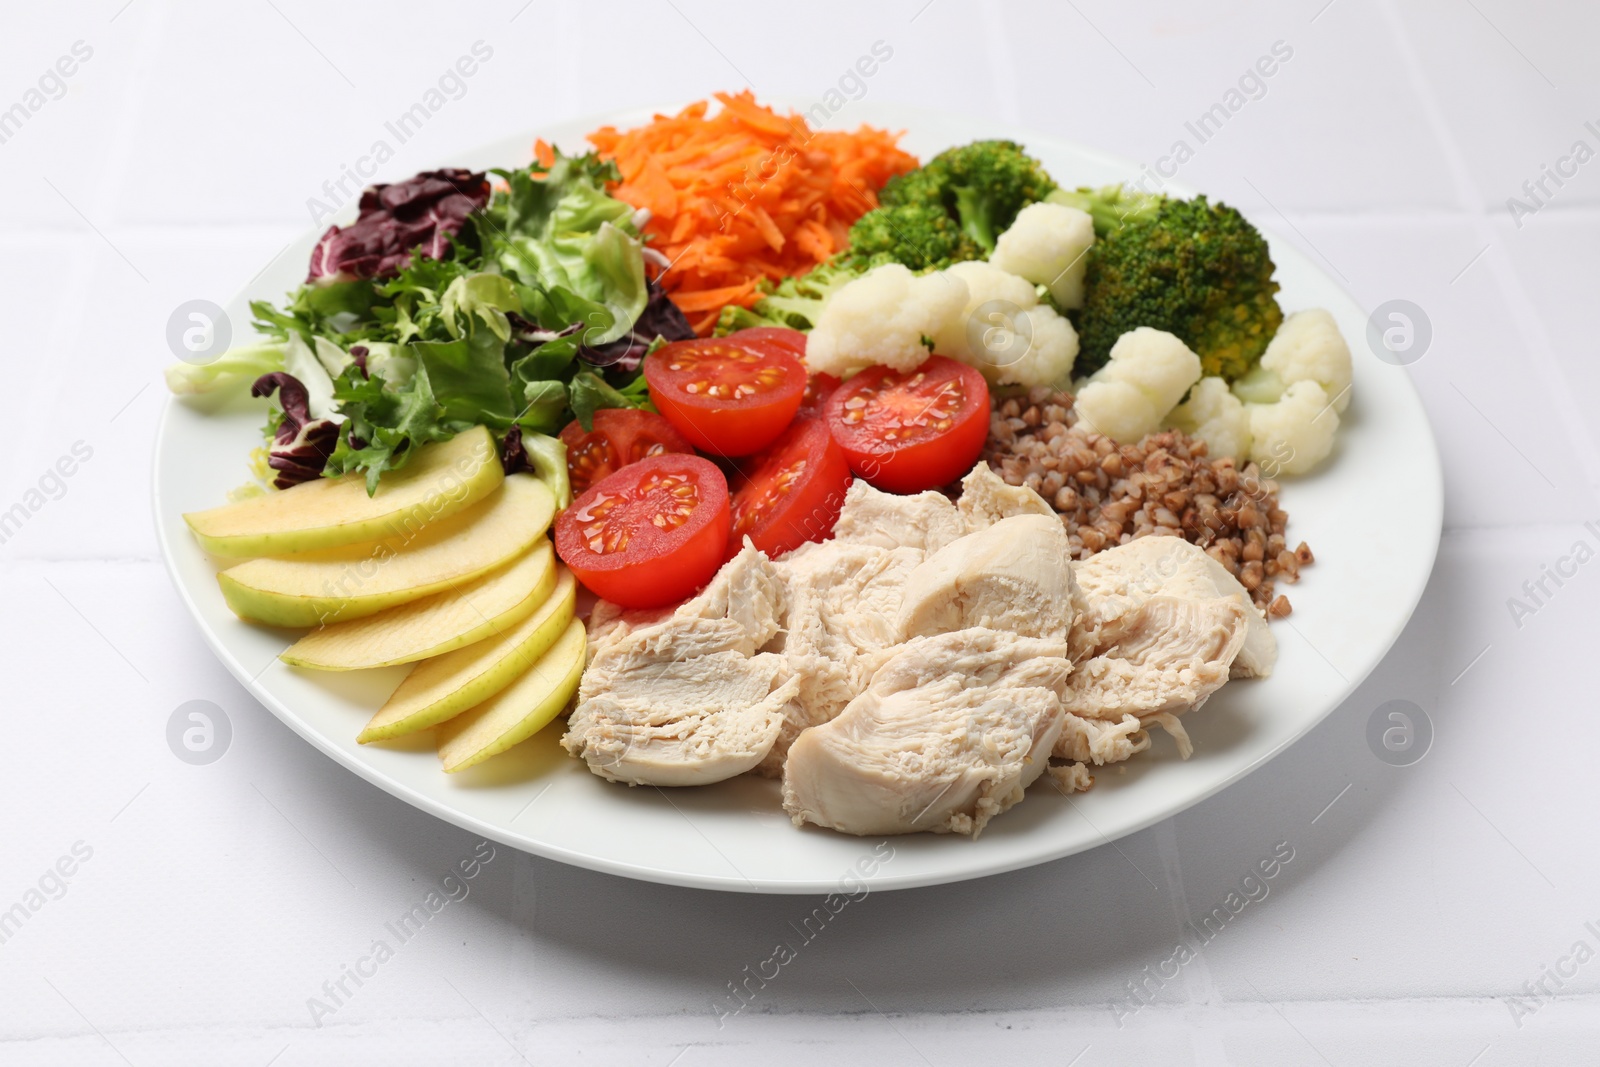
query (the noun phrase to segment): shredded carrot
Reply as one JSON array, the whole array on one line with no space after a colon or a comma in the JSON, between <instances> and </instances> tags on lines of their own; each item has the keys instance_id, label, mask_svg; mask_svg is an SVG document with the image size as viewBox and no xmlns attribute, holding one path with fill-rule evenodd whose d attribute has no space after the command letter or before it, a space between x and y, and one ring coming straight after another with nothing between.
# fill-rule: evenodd
<instances>
[{"instance_id":1,"label":"shredded carrot","mask_svg":"<svg viewBox=\"0 0 1600 1067\"><path fill-rule=\"evenodd\" d=\"M855 131L812 131L800 114L781 116L746 92L715 94L723 108L708 118L708 101L695 102L673 116L656 115L650 123L627 131L607 126L588 135L602 157L616 162L622 179L612 195L653 214L646 228L652 246L672 262L659 279L700 334L709 334L725 304L752 305L761 296L757 283L803 273L845 247L850 223L877 205L877 192L890 177L917 167L917 159L896 147L901 134L863 126Z\"/></svg>"}]
</instances>

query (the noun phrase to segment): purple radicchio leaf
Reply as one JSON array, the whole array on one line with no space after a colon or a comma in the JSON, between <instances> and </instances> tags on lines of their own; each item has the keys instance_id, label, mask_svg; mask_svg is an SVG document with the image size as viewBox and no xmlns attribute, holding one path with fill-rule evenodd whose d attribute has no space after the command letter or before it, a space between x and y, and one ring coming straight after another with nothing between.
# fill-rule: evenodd
<instances>
[{"instance_id":1,"label":"purple radicchio leaf","mask_svg":"<svg viewBox=\"0 0 1600 1067\"><path fill-rule=\"evenodd\" d=\"M491 190L484 173L461 168L425 171L405 181L368 187L360 198L357 221L345 227L332 226L321 236L311 255L307 282L394 276L410 259L414 249L427 258L440 259L469 216L487 204Z\"/></svg>"},{"instance_id":2,"label":"purple radicchio leaf","mask_svg":"<svg viewBox=\"0 0 1600 1067\"><path fill-rule=\"evenodd\" d=\"M337 444L339 424L330 419L310 419L307 389L296 377L284 372L275 372L260 376L254 383L250 393L255 397L267 397L277 392L283 414L276 431L269 453L268 466L278 472L273 483L276 488L284 489L319 478Z\"/></svg>"},{"instance_id":3,"label":"purple radicchio leaf","mask_svg":"<svg viewBox=\"0 0 1600 1067\"><path fill-rule=\"evenodd\" d=\"M534 467L526 452L522 440L522 430L520 425L513 424L504 437L502 449L502 465L505 474L510 475L523 472L534 472Z\"/></svg>"}]
</instances>

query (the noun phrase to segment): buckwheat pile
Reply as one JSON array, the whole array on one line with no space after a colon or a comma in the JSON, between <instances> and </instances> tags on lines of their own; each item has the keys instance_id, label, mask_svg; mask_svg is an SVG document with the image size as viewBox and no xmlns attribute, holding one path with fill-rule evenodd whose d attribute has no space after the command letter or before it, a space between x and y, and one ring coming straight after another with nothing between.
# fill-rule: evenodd
<instances>
[{"instance_id":1,"label":"buckwheat pile","mask_svg":"<svg viewBox=\"0 0 1600 1067\"><path fill-rule=\"evenodd\" d=\"M1286 596L1274 595L1277 582L1296 583L1300 568L1313 562L1312 552L1303 541L1291 550L1285 538L1288 514L1278 506L1278 486L1252 462L1239 469L1231 458L1209 459L1205 443L1175 430L1150 435L1135 445L1118 445L1111 439L1077 427L1070 394L1035 388L1026 395L997 401L984 458L1011 485L1026 485L1038 492L1061 513L1076 560L1145 535L1179 535L1202 547L1240 580L1258 606L1271 617L1286 617L1292 609Z\"/></svg>"}]
</instances>

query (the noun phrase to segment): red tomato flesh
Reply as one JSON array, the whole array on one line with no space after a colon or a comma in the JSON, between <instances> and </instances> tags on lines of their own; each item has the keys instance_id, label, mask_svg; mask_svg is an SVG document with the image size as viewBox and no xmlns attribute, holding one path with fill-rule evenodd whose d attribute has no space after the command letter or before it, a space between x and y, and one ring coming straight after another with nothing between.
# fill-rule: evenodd
<instances>
[{"instance_id":1,"label":"red tomato flesh","mask_svg":"<svg viewBox=\"0 0 1600 1067\"><path fill-rule=\"evenodd\" d=\"M693 445L661 415L636 409L606 408L595 411L592 430L585 431L576 419L568 424L559 435L567 450L567 463L573 493L578 496L592 485L627 465L652 456L669 453L693 453Z\"/></svg>"},{"instance_id":2,"label":"red tomato flesh","mask_svg":"<svg viewBox=\"0 0 1600 1067\"><path fill-rule=\"evenodd\" d=\"M991 409L987 385L978 370L937 354L911 372L899 372L883 366L868 367L847 381L828 398L825 408L827 422L855 472L876 487L895 493L910 493L941 487L967 473L977 461L988 433Z\"/></svg>"},{"instance_id":3,"label":"red tomato flesh","mask_svg":"<svg viewBox=\"0 0 1600 1067\"><path fill-rule=\"evenodd\" d=\"M803 361L806 351L807 337L805 333L793 329L777 327L757 327L741 330L729 335L729 339L737 338L739 343L749 347L762 348L775 348Z\"/></svg>"},{"instance_id":4,"label":"red tomato flesh","mask_svg":"<svg viewBox=\"0 0 1600 1067\"><path fill-rule=\"evenodd\" d=\"M694 455L662 454L635 462L594 484L555 519L555 550L581 583L601 597L631 609L670 605L691 595L707 583L722 563L730 529L728 489L724 475L710 461Z\"/></svg>"},{"instance_id":5,"label":"red tomato flesh","mask_svg":"<svg viewBox=\"0 0 1600 1067\"><path fill-rule=\"evenodd\" d=\"M645 359L643 369L653 403L670 422L700 450L725 456L747 456L771 444L793 419L806 385L805 369L798 358L770 340L740 341L742 330L726 337L678 341L667 345Z\"/></svg>"},{"instance_id":6,"label":"red tomato flesh","mask_svg":"<svg viewBox=\"0 0 1600 1067\"><path fill-rule=\"evenodd\" d=\"M747 535L756 548L775 558L809 541L822 541L831 535L853 477L847 459L825 423L817 418L797 422L769 449L748 461L731 502L732 532L727 549L730 555L740 550Z\"/></svg>"},{"instance_id":7,"label":"red tomato flesh","mask_svg":"<svg viewBox=\"0 0 1600 1067\"><path fill-rule=\"evenodd\" d=\"M818 417L822 415L827 399L841 386L841 379L826 373L818 373L810 376L799 408L795 419Z\"/></svg>"}]
</instances>

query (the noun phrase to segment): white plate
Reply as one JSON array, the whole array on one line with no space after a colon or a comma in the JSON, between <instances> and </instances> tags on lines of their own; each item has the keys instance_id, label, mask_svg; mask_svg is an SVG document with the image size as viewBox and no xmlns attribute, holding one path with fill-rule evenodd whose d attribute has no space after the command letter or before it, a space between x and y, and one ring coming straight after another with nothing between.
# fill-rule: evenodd
<instances>
[{"instance_id":1,"label":"white plate","mask_svg":"<svg viewBox=\"0 0 1600 1067\"><path fill-rule=\"evenodd\" d=\"M1333 311L1356 356L1354 397L1333 459L1313 477L1288 481L1281 498L1291 517L1290 544L1308 540L1317 558L1292 595L1292 625L1274 624L1282 655L1271 679L1230 684L1185 722L1196 745L1193 759L1181 762L1166 739L1070 802L1044 782L974 841L944 834L895 838L892 858L869 879L876 889L938 884L1021 868L1098 846L1182 811L1244 776L1314 727L1366 677L1398 636L1422 592L1438 545L1443 499L1437 452L1422 406L1403 369L1378 361L1366 343L1366 313L1296 248L1271 241L1286 310L1322 306ZM275 660L288 641L286 632L242 623L225 607L214 577L217 566L189 537L180 513L214 506L246 478L246 453L259 442L262 406L242 400L211 411L173 400L166 407L155 450L154 507L162 550L176 585L217 656L266 707L333 759L410 804L506 845L584 867L650 881L736 891L807 893L833 890L870 852L875 842L790 824L780 809L778 783L748 777L710 787L673 791L608 785L559 750L559 724L497 760L455 777L442 774L428 734L409 747L358 746L355 734L403 676L404 667L341 676L298 671ZM855 106L848 119L908 130L904 145L924 158L948 145L1002 135L1022 141L1062 184L1100 184L1137 174L1134 166L1058 141L989 123L893 107ZM309 231L227 305L237 339L248 333L248 298L277 300L301 281L316 232ZM481 167L514 165L530 158L530 133L440 163ZM538 131L565 148L581 148L583 135L603 122L635 123L649 118L642 110Z\"/></svg>"}]
</instances>

